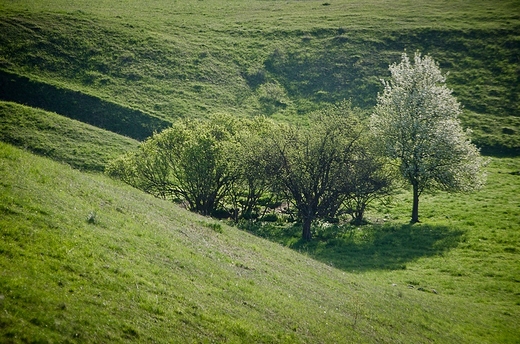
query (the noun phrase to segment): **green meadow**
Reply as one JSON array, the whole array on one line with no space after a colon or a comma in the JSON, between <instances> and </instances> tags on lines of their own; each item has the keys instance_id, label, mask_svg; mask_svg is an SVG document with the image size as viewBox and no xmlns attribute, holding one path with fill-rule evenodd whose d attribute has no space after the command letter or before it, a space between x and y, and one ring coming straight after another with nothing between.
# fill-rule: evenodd
<instances>
[{"instance_id":1,"label":"green meadow","mask_svg":"<svg viewBox=\"0 0 520 344\"><path fill-rule=\"evenodd\" d=\"M1 187L1 292L0 335L3 342L240 342L276 343L309 342L389 342L514 343L520 332L517 321L520 314L518 230L520 210L518 199L519 159L492 159L489 185L477 195L461 197L438 195L423 203L428 219L421 225L408 226L404 218L409 209L400 209L399 203L380 219L389 218L388 223L352 228L328 238L325 233L309 244L294 242L280 245L217 221L190 213L169 202L157 199L95 173L86 173L2 143L0 168L3 176Z\"/></svg>"},{"instance_id":2,"label":"green meadow","mask_svg":"<svg viewBox=\"0 0 520 344\"><path fill-rule=\"evenodd\" d=\"M201 117L218 111L248 116L261 114L294 121L326 103L349 99L357 106L369 112L382 86L379 79L389 77L388 65L397 61L404 50L432 55L444 72L448 72L448 85L465 108L464 123L474 129L474 140L482 147L495 154L516 152L519 145L518 52L520 45L519 1L399 1L230 1L215 0L159 1L150 4L139 1L15 1L0 3L0 81L4 88L2 98L60 113L70 112L69 117L82 113L62 90L70 90L147 114L157 128L164 128L159 120L170 121L180 117ZM25 91L31 87L38 87L46 97L33 97ZM117 118L110 117L110 124L119 129L127 123L117 125ZM11 84L12 74L24 77ZM81 114L80 120L89 121L88 114ZM148 122L141 116L136 121Z\"/></svg>"},{"instance_id":3,"label":"green meadow","mask_svg":"<svg viewBox=\"0 0 520 344\"><path fill-rule=\"evenodd\" d=\"M48 157L52 159L66 163L72 167L86 171L104 171L107 161L116 158L125 152L138 146L138 141L77 121L52 113L14 103L0 101L0 140L21 147L34 153Z\"/></svg>"},{"instance_id":4,"label":"green meadow","mask_svg":"<svg viewBox=\"0 0 520 344\"><path fill-rule=\"evenodd\" d=\"M520 122L519 103L520 1L434 1L276 1L201 0L144 2L132 0L58 1L0 1L0 343L109 343L113 342L222 343L519 343L520 333ZM481 191L468 194L433 193L421 197L421 223L410 225L411 193L405 188L369 208L366 225L315 223L312 242L300 241L301 225L278 222L242 222L238 226L188 212L177 204L160 200L102 174L107 162L137 147L140 140L182 118L228 113L241 117L264 115L280 121L304 122L308 113L325 105L346 99L369 115L381 88L380 78L389 78L388 65L397 61L404 50L430 54L448 74L447 83L464 107L462 123L473 130L472 139L489 158L487 183Z\"/></svg>"}]
</instances>

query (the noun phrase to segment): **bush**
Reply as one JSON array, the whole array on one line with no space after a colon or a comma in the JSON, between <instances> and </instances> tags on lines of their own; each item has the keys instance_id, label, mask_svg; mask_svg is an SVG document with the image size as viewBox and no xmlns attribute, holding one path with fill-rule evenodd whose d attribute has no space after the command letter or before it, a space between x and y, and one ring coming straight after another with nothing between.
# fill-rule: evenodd
<instances>
[{"instance_id":1,"label":"bush","mask_svg":"<svg viewBox=\"0 0 520 344\"><path fill-rule=\"evenodd\" d=\"M264 215L261 219L261 221L266 222L276 222L278 221L278 217L277 215L273 213L271 213Z\"/></svg>"}]
</instances>

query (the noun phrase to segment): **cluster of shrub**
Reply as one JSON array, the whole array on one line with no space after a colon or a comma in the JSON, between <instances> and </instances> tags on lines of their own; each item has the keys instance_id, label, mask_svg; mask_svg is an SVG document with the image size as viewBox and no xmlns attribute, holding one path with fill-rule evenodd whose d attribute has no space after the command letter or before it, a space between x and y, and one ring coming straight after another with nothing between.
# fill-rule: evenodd
<instances>
[{"instance_id":1,"label":"cluster of shrub","mask_svg":"<svg viewBox=\"0 0 520 344\"><path fill-rule=\"evenodd\" d=\"M463 130L458 119L462 108L445 85L445 78L432 58L416 52L413 63L404 52L400 63L389 66L392 77L390 81L384 81L384 91L379 95L369 125L365 126L347 101L317 111L309 116L306 125L294 125L275 122L263 117L252 119L240 119L227 115L216 115L207 120L182 120L163 132L154 135L142 144L138 151L130 153L112 162L106 170L109 174L154 195L186 203L189 209L208 216L217 212L226 213L235 220L258 216L261 199L280 200L293 205L302 224L302 239L311 240L311 223L317 219L333 219L343 213L351 213L353 222L362 223L365 209L370 202L390 193L398 176L411 185L413 197L411 223L419 222L419 197L426 190L461 191L465 192L479 189L485 183L485 174L482 169L486 162L469 139L469 132Z\"/></svg>"},{"instance_id":2,"label":"cluster of shrub","mask_svg":"<svg viewBox=\"0 0 520 344\"><path fill-rule=\"evenodd\" d=\"M342 214L350 214L356 223L362 222L366 207L370 202L391 192L395 175L383 158L374 149L365 126L361 124L360 115L346 101L319 111L309 116L308 123L300 125L276 122L264 117L249 119L220 114L212 116L208 119L184 119L174 123L172 127L154 135L140 145L139 150L130 152L111 162L106 169L108 174L155 196L186 204L189 209L204 215L217 215L235 220L259 218L266 210L284 204L294 207L295 214L303 223L303 239L310 239L311 222L317 219L333 220Z\"/></svg>"}]
</instances>

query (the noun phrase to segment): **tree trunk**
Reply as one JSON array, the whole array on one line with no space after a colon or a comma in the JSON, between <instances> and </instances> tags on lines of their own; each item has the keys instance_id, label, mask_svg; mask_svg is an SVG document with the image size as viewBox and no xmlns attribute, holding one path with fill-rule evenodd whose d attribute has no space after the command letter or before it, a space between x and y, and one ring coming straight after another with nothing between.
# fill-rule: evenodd
<instances>
[{"instance_id":1,"label":"tree trunk","mask_svg":"<svg viewBox=\"0 0 520 344\"><path fill-rule=\"evenodd\" d=\"M307 218L303 218L303 224L302 235L302 239L305 241L310 241L312 238L311 228L312 222L312 218L308 217L310 218L305 217Z\"/></svg>"},{"instance_id":2,"label":"tree trunk","mask_svg":"<svg viewBox=\"0 0 520 344\"><path fill-rule=\"evenodd\" d=\"M413 189L413 202L412 215L410 223L412 224L420 222L419 221L419 188L417 183L412 183Z\"/></svg>"},{"instance_id":3,"label":"tree trunk","mask_svg":"<svg viewBox=\"0 0 520 344\"><path fill-rule=\"evenodd\" d=\"M354 223L356 225L361 225L363 222L364 215L365 205L358 205L358 206L354 213L355 214Z\"/></svg>"}]
</instances>

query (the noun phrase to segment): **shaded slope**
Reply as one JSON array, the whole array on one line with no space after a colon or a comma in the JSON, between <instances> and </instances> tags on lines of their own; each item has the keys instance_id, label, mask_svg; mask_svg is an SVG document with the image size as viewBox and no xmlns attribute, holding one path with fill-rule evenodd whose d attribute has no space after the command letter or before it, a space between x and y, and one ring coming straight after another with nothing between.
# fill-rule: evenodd
<instances>
[{"instance_id":1,"label":"shaded slope","mask_svg":"<svg viewBox=\"0 0 520 344\"><path fill-rule=\"evenodd\" d=\"M139 140L143 140L152 135L154 131L160 131L168 127L171 123L154 117L139 110L132 109L79 92L61 88L4 71L0 71L0 99L14 102L56 113L104 129Z\"/></svg>"},{"instance_id":2,"label":"shaded slope","mask_svg":"<svg viewBox=\"0 0 520 344\"><path fill-rule=\"evenodd\" d=\"M52 113L14 103L0 101L0 140L67 164L75 168L92 171L103 171L107 162L118 157L128 151L137 147L138 141L99 128Z\"/></svg>"}]
</instances>

